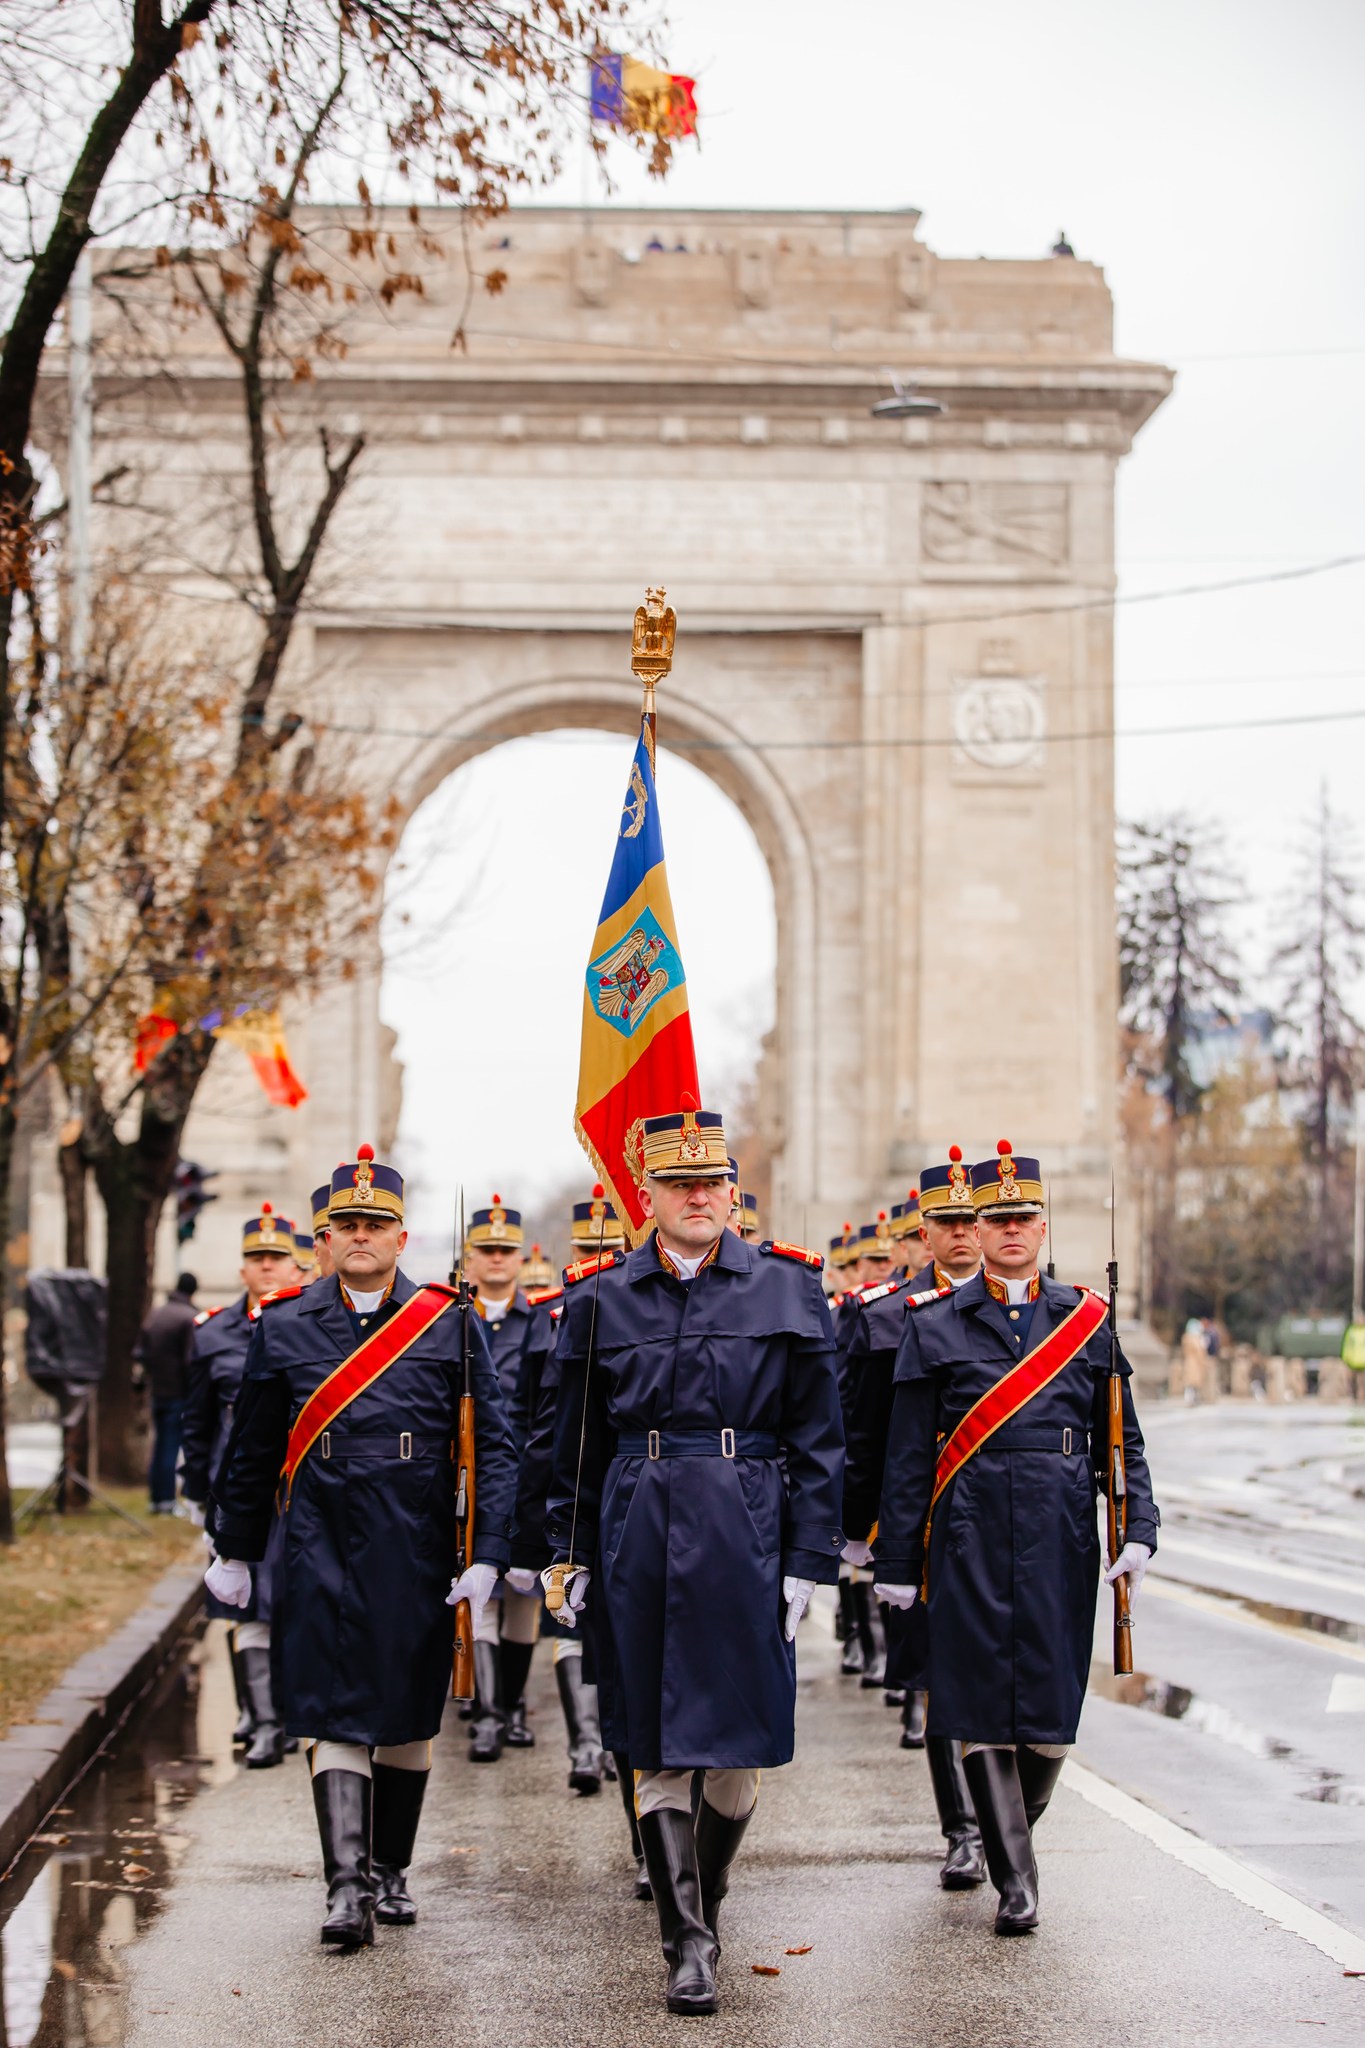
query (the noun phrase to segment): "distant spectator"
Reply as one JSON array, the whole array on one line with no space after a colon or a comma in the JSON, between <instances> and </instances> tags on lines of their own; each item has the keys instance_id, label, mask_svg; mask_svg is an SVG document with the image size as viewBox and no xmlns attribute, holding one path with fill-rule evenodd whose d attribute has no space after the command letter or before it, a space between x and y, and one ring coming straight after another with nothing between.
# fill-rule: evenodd
<instances>
[{"instance_id":1,"label":"distant spectator","mask_svg":"<svg viewBox=\"0 0 1365 2048\"><path fill-rule=\"evenodd\" d=\"M196 1312L193 1299L198 1285L194 1274L181 1273L169 1298L150 1313L142 1327L135 1354L142 1366L151 1399L153 1443L149 1473L149 1488L152 1513L167 1514L175 1512L176 1480L188 1370Z\"/></svg>"}]
</instances>

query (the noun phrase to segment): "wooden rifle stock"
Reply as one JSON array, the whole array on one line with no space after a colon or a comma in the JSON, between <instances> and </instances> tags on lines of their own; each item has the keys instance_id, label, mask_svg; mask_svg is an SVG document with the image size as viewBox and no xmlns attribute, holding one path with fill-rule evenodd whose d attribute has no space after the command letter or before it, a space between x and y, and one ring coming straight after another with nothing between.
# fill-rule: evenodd
<instances>
[{"instance_id":1,"label":"wooden rifle stock","mask_svg":"<svg viewBox=\"0 0 1365 2048\"><path fill-rule=\"evenodd\" d=\"M1119 1369L1117 1319L1118 1270L1116 1258L1111 1258L1108 1269L1109 1287L1110 1363L1108 1390L1106 1495L1107 1503L1107 1539L1110 1566L1118 1560L1126 1542L1127 1501L1122 1378ZM1127 1675L1133 1672L1132 1625L1128 1579L1124 1574L1114 1581L1113 1668L1116 1675Z\"/></svg>"},{"instance_id":2,"label":"wooden rifle stock","mask_svg":"<svg viewBox=\"0 0 1365 2048\"><path fill-rule=\"evenodd\" d=\"M467 1390L460 1399L457 1446L457 1487L456 1506L459 1562L463 1571L473 1562L475 1466L474 1400ZM470 1602L462 1600L456 1605L452 1695L457 1701L475 1698L473 1630ZM467 1339L466 1334L466 1380L468 1376Z\"/></svg>"}]
</instances>

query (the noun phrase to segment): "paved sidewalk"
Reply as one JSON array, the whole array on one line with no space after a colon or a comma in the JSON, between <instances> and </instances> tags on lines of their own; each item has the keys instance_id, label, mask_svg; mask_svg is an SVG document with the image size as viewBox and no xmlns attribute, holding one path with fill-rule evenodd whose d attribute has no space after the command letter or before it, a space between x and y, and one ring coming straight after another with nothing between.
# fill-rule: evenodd
<instances>
[{"instance_id":1,"label":"paved sidewalk","mask_svg":"<svg viewBox=\"0 0 1365 2048\"><path fill-rule=\"evenodd\" d=\"M453 1713L442 1736L413 1884L422 1914L416 1929L381 1931L373 1952L337 1958L318 1945L323 1896L307 1775L300 1759L202 1794L185 1813L190 1841L160 1916L129 1954L129 2048L407 2048L457 2041L465 2048L650 2048L701 2027L711 2048L1082 2048L1271 2047L1308 2040L1344 2048L1365 2036L1365 1983L1066 1788L1039 1829L1045 1924L1032 1938L1003 1942L991 1934L992 1894L944 1895L935 1884L940 1847L923 1758L897 1749L895 1717L837 1673L827 1610L803 1629L798 1763L767 1778L723 1919L722 2014L710 2023L668 2017L653 1909L632 1899L625 1827L614 1787L589 1802L570 1796L547 1649L539 1653L531 1687L539 1745L489 1768L470 1767Z\"/></svg>"}]
</instances>

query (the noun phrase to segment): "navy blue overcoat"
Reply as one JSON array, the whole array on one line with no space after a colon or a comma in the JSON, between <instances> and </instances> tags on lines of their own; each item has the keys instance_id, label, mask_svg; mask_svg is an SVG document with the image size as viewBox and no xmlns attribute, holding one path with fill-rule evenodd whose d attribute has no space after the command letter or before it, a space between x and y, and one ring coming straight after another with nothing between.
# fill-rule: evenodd
<instances>
[{"instance_id":1,"label":"navy blue overcoat","mask_svg":"<svg viewBox=\"0 0 1365 2048\"><path fill-rule=\"evenodd\" d=\"M1105 1463L1110 1340L1105 1328L1012 1421L997 1432L951 1481L934 1510L928 1560L929 1676L928 1733L986 1743L1073 1742L1091 1662L1100 1556L1095 1460ZM895 1369L895 1387L875 1549L877 1578L893 1584L920 1582L938 1440L1077 1304L1077 1288L1042 1278L1038 1300L1014 1313L992 1298L979 1274L959 1290L905 1314ZM1155 1549L1159 1519L1129 1385L1130 1369L1122 1359L1130 1537Z\"/></svg>"},{"instance_id":2,"label":"navy blue overcoat","mask_svg":"<svg viewBox=\"0 0 1365 2048\"><path fill-rule=\"evenodd\" d=\"M244 1296L195 1325L183 1422L181 1488L185 1499L203 1507L209 1500L212 1482L227 1444L240 1391L253 1327ZM205 1591L205 1606L209 1616L233 1622L256 1621L269 1624L274 1617L277 1574L281 1542L276 1531L253 1578L252 1600L246 1609L229 1608Z\"/></svg>"},{"instance_id":3,"label":"navy blue overcoat","mask_svg":"<svg viewBox=\"0 0 1365 2048\"><path fill-rule=\"evenodd\" d=\"M457 1569L453 1444L462 1379L460 1313L452 1307L336 1420L326 1447L316 1442L296 1473L284 1524L283 1583L290 1624L272 1638L273 1677L290 1734L371 1745L420 1741L437 1733L451 1680L454 1612L444 1603ZM251 1561L263 1556L290 1428L303 1403L377 1325L418 1290L400 1271L389 1302L363 1331L344 1304L335 1276L265 1306L256 1325L232 1437L214 1488L213 1525L220 1555ZM513 1444L479 1318L472 1314L469 1325L476 1418L475 1557L503 1569L508 1558L515 1483Z\"/></svg>"},{"instance_id":4,"label":"navy blue overcoat","mask_svg":"<svg viewBox=\"0 0 1365 2048\"><path fill-rule=\"evenodd\" d=\"M505 1314L497 1321L484 1321L484 1331L519 1457L524 1451L546 1356L554 1340L549 1301L539 1294L533 1302L523 1290L517 1289Z\"/></svg>"},{"instance_id":5,"label":"navy blue overcoat","mask_svg":"<svg viewBox=\"0 0 1365 2048\"><path fill-rule=\"evenodd\" d=\"M639 1769L773 1767L791 1760L794 1742L795 1656L783 1633L783 1575L835 1583L842 1542L843 1438L829 1316L816 1268L725 1231L711 1262L687 1285L664 1267L653 1237L600 1274L591 1370L588 1355L594 1288L591 1277L568 1287L555 1351L560 1380L547 1528L557 1556L567 1555L582 1428L583 1452L575 1556L593 1564L604 1740ZM647 1454L650 1431L658 1432L657 1457Z\"/></svg>"}]
</instances>

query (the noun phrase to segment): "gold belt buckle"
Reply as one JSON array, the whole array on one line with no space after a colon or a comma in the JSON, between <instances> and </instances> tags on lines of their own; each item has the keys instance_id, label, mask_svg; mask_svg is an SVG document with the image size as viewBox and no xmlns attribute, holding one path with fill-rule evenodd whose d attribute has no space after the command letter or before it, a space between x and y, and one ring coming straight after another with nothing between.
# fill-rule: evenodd
<instances>
[{"instance_id":1,"label":"gold belt buckle","mask_svg":"<svg viewBox=\"0 0 1365 2048\"><path fill-rule=\"evenodd\" d=\"M331 1440L329 1431L323 1431L320 1441L321 1456L325 1461L331 1458Z\"/></svg>"},{"instance_id":2,"label":"gold belt buckle","mask_svg":"<svg viewBox=\"0 0 1365 2048\"><path fill-rule=\"evenodd\" d=\"M661 1455L660 1432L656 1429L652 1429L648 1432L647 1441L647 1456L652 1461L657 1461Z\"/></svg>"},{"instance_id":3,"label":"gold belt buckle","mask_svg":"<svg viewBox=\"0 0 1365 2048\"><path fill-rule=\"evenodd\" d=\"M400 1460L409 1461L412 1456L412 1433L403 1431L400 1435L399 1444L399 1450Z\"/></svg>"},{"instance_id":4,"label":"gold belt buckle","mask_svg":"<svg viewBox=\"0 0 1365 2048\"><path fill-rule=\"evenodd\" d=\"M721 1432L721 1456L728 1459L734 1459L736 1452L735 1431L731 1428L724 1428Z\"/></svg>"}]
</instances>

